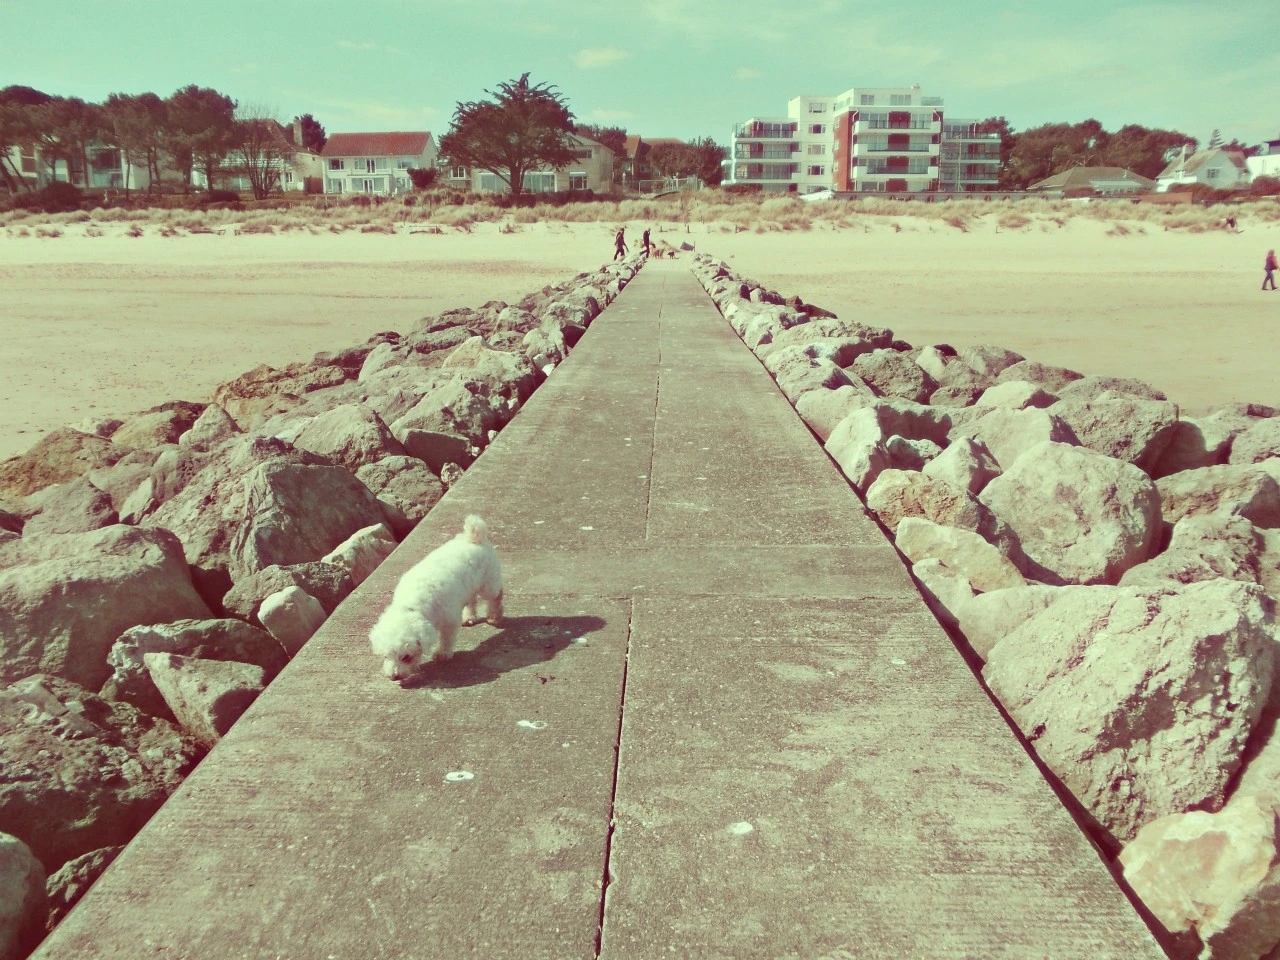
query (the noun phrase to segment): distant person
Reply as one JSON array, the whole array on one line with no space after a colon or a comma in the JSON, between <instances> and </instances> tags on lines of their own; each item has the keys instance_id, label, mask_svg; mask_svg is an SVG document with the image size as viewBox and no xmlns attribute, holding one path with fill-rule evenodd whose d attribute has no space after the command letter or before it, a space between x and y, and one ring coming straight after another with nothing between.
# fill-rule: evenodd
<instances>
[{"instance_id":1,"label":"distant person","mask_svg":"<svg viewBox=\"0 0 1280 960\"><path fill-rule=\"evenodd\" d=\"M1280 267L1277 262L1277 257L1274 249L1268 251L1264 264L1264 279L1261 290L1267 290L1269 284L1272 291L1276 290L1275 273Z\"/></svg>"},{"instance_id":2,"label":"distant person","mask_svg":"<svg viewBox=\"0 0 1280 960\"><path fill-rule=\"evenodd\" d=\"M613 259L615 260L626 257L628 250L625 240L625 227L619 229L615 237L615 254Z\"/></svg>"},{"instance_id":3,"label":"distant person","mask_svg":"<svg viewBox=\"0 0 1280 960\"><path fill-rule=\"evenodd\" d=\"M646 259L650 253L650 231L647 227L643 232L642 237L642 242Z\"/></svg>"},{"instance_id":4,"label":"distant person","mask_svg":"<svg viewBox=\"0 0 1280 960\"><path fill-rule=\"evenodd\" d=\"M1225 220L1225 227L1233 232L1237 232L1237 222L1234 216L1228 216Z\"/></svg>"}]
</instances>

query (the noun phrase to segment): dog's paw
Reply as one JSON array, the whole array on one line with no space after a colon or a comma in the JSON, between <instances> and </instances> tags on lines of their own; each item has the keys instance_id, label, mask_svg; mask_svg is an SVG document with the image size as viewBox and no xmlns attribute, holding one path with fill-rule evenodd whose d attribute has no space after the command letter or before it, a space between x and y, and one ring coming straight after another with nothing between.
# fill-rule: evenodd
<instances>
[{"instance_id":1,"label":"dog's paw","mask_svg":"<svg viewBox=\"0 0 1280 960\"><path fill-rule=\"evenodd\" d=\"M432 660L436 662L444 662L449 660L453 655L453 651L442 651L438 650L432 655Z\"/></svg>"}]
</instances>

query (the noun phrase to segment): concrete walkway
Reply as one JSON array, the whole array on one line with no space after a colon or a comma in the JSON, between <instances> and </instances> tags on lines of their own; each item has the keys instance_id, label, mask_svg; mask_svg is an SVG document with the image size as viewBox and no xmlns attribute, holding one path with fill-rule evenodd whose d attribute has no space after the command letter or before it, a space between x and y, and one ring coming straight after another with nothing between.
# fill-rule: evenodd
<instances>
[{"instance_id":1,"label":"concrete walkway","mask_svg":"<svg viewBox=\"0 0 1280 960\"><path fill-rule=\"evenodd\" d=\"M542 389L396 554L337 613L140 835L43 948L38 957L521 958L1120 958L1163 957L1163 952L926 608L895 552L756 360L729 329L683 264L648 264ZM402 572L458 528L469 511L487 518L507 570L507 625L465 629L457 658L407 690L382 678L365 636Z\"/></svg>"}]
</instances>

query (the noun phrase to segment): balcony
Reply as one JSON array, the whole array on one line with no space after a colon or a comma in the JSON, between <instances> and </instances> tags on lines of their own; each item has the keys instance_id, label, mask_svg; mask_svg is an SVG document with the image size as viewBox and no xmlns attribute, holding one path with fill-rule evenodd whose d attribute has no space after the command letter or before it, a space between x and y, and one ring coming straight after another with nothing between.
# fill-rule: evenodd
<instances>
[{"instance_id":1,"label":"balcony","mask_svg":"<svg viewBox=\"0 0 1280 960\"><path fill-rule=\"evenodd\" d=\"M869 164L864 167L857 167L857 171L870 175L907 176L926 176L930 174L931 167L927 165L920 165L904 167L894 167L884 164Z\"/></svg>"},{"instance_id":2,"label":"balcony","mask_svg":"<svg viewBox=\"0 0 1280 960\"><path fill-rule=\"evenodd\" d=\"M796 125L791 123L773 123L753 122L734 126L734 135L735 139L788 139L795 135Z\"/></svg>"},{"instance_id":3,"label":"balcony","mask_svg":"<svg viewBox=\"0 0 1280 960\"><path fill-rule=\"evenodd\" d=\"M734 168L734 180L739 182L746 181L789 181L796 172L797 165L784 163L767 164L749 163L737 163Z\"/></svg>"},{"instance_id":4,"label":"balcony","mask_svg":"<svg viewBox=\"0 0 1280 960\"><path fill-rule=\"evenodd\" d=\"M861 119L856 122L855 131L888 129L892 130L932 130L935 126L935 121L930 118L921 118L908 121L891 121L875 118L865 120Z\"/></svg>"},{"instance_id":5,"label":"balcony","mask_svg":"<svg viewBox=\"0 0 1280 960\"><path fill-rule=\"evenodd\" d=\"M891 155L922 154L931 154L935 146L931 144L912 146L901 146L875 145L859 143L853 146L853 155L859 157L875 157Z\"/></svg>"},{"instance_id":6,"label":"balcony","mask_svg":"<svg viewBox=\"0 0 1280 960\"><path fill-rule=\"evenodd\" d=\"M739 160L791 160L798 151L800 145L794 142L786 145L745 144L737 143L734 148L734 159Z\"/></svg>"}]
</instances>

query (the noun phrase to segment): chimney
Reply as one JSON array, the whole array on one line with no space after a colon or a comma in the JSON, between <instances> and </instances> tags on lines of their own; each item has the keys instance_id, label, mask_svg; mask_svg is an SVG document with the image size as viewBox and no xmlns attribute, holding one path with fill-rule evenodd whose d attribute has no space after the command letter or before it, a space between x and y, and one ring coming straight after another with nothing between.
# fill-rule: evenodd
<instances>
[{"instance_id":1,"label":"chimney","mask_svg":"<svg viewBox=\"0 0 1280 960\"><path fill-rule=\"evenodd\" d=\"M303 141L302 126L300 118L296 118L292 124L292 138L295 144L299 146L303 146Z\"/></svg>"}]
</instances>

